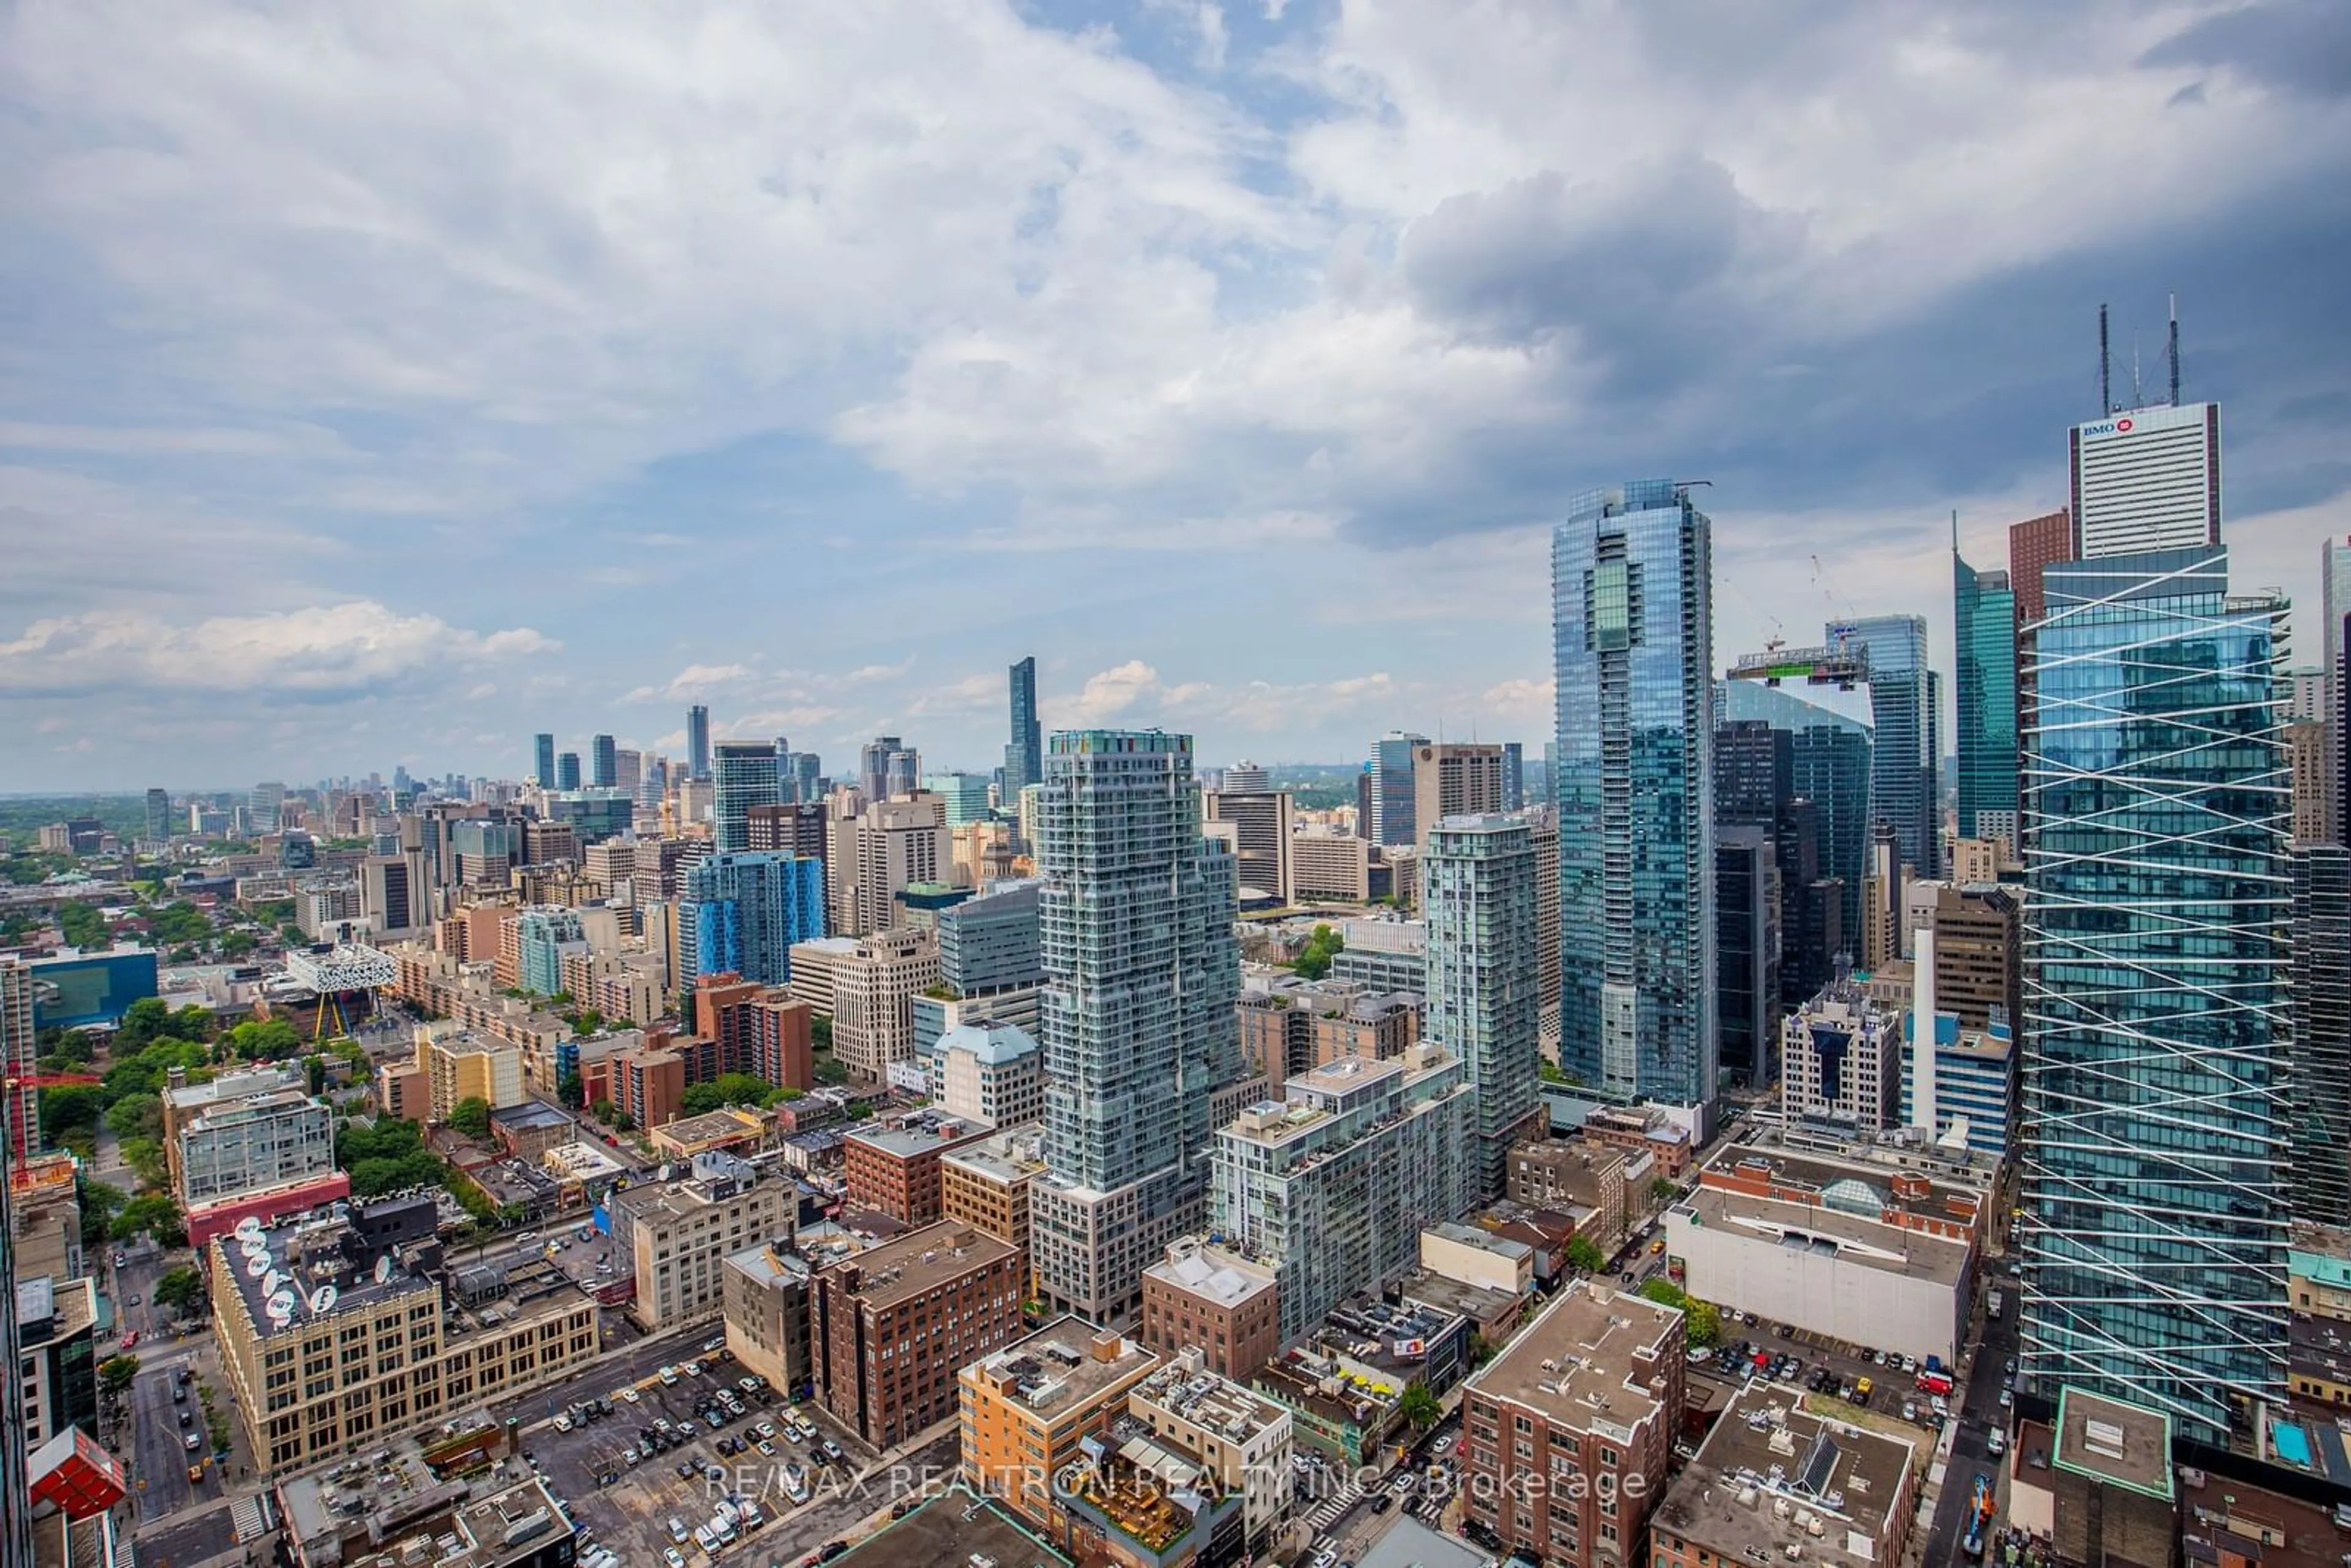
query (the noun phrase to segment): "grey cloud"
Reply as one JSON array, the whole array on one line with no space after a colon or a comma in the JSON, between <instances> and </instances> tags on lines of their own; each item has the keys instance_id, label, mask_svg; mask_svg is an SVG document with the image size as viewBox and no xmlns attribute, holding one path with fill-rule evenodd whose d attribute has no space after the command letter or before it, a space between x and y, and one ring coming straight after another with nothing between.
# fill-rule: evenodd
<instances>
[{"instance_id":1,"label":"grey cloud","mask_svg":"<svg viewBox=\"0 0 2351 1568\"><path fill-rule=\"evenodd\" d=\"M2140 63L2152 67L2192 66L2230 69L2265 87L2323 99L2351 98L2351 8L2335 0L2278 0L2274 3L2251 5L2202 18L2147 52Z\"/></svg>"}]
</instances>

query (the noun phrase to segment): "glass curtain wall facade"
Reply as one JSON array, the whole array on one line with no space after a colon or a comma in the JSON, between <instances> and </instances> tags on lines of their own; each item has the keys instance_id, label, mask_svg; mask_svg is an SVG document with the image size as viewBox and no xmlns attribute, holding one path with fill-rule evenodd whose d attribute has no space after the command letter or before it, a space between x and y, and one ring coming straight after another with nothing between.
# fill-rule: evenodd
<instances>
[{"instance_id":1,"label":"glass curtain wall facade","mask_svg":"<svg viewBox=\"0 0 2351 1568\"><path fill-rule=\"evenodd\" d=\"M712 756L710 737L709 711L706 706L697 705L689 707L686 727L690 776L697 780L710 778Z\"/></svg>"},{"instance_id":2,"label":"glass curtain wall facade","mask_svg":"<svg viewBox=\"0 0 2351 1568\"><path fill-rule=\"evenodd\" d=\"M1425 1033L1466 1062L1476 1096L1476 1187L1490 1199L1500 1195L1507 1182L1509 1148L1538 1103L1541 985L1537 964L1537 873L1532 829L1521 821L1497 816L1455 818L1430 826L1423 864L1422 908L1427 925Z\"/></svg>"},{"instance_id":3,"label":"glass curtain wall facade","mask_svg":"<svg viewBox=\"0 0 2351 1568\"><path fill-rule=\"evenodd\" d=\"M1578 497L1552 535L1561 913L1562 1066L1604 1090L1683 1104L1712 1101L1718 1082L1712 849L1710 521L1671 480L1642 480Z\"/></svg>"},{"instance_id":4,"label":"glass curtain wall facade","mask_svg":"<svg viewBox=\"0 0 2351 1568\"><path fill-rule=\"evenodd\" d=\"M1964 839L2001 837L2014 845L2019 798L2016 598L2005 570L1977 572L1955 550L1953 555L1956 661L1958 834Z\"/></svg>"},{"instance_id":5,"label":"glass curtain wall facade","mask_svg":"<svg viewBox=\"0 0 2351 1568\"><path fill-rule=\"evenodd\" d=\"M719 853L749 850L748 817L751 807L780 804L777 756L771 745L765 742L722 742L716 747L713 805L713 849Z\"/></svg>"},{"instance_id":6,"label":"glass curtain wall facade","mask_svg":"<svg viewBox=\"0 0 2351 1568\"><path fill-rule=\"evenodd\" d=\"M1918 616L1866 617L1849 623L1849 642L1867 650L1872 721L1875 741L1870 804L1876 819L1894 828L1900 858L1926 880L1939 876L1939 676L1928 667L1926 621Z\"/></svg>"},{"instance_id":7,"label":"glass curtain wall facade","mask_svg":"<svg viewBox=\"0 0 2351 1568\"><path fill-rule=\"evenodd\" d=\"M544 789L556 788L557 779L555 737L552 733L541 733L535 736L534 747L534 781Z\"/></svg>"},{"instance_id":8,"label":"glass curtain wall facade","mask_svg":"<svg viewBox=\"0 0 2351 1568\"><path fill-rule=\"evenodd\" d=\"M2023 790L2029 895L2026 904L2022 1370L2046 1394L2068 1383L2166 1411L2193 1437L2222 1442L2251 1400L2283 1397L2286 1337L2285 1064L2291 925L2289 775L2279 727L2286 605L2274 596L2230 597L2225 549L2212 545L2052 566L2046 576L2047 616L2034 630Z\"/></svg>"},{"instance_id":9,"label":"glass curtain wall facade","mask_svg":"<svg viewBox=\"0 0 2351 1568\"><path fill-rule=\"evenodd\" d=\"M1416 787L1415 757L1417 749L1430 743L1426 736L1393 730L1374 744L1369 768L1370 823L1359 830L1374 842L1386 847L1409 847L1418 842L1418 825L1416 821Z\"/></svg>"},{"instance_id":10,"label":"glass curtain wall facade","mask_svg":"<svg viewBox=\"0 0 2351 1568\"><path fill-rule=\"evenodd\" d=\"M695 976L731 971L760 985L783 985L790 980L789 950L793 944L824 937L825 875L821 860L777 852L723 852L685 870L680 905L693 910Z\"/></svg>"},{"instance_id":11,"label":"glass curtain wall facade","mask_svg":"<svg viewBox=\"0 0 2351 1568\"><path fill-rule=\"evenodd\" d=\"M1009 665L1009 740L1005 749L1002 800L1008 806L1017 800L1020 789L1028 784L1041 782L1043 773L1041 735L1036 698L1036 663L1032 655Z\"/></svg>"},{"instance_id":12,"label":"glass curtain wall facade","mask_svg":"<svg viewBox=\"0 0 2351 1568\"><path fill-rule=\"evenodd\" d=\"M1095 1192L1109 1192L1153 1176L1199 1191L1205 1179L1210 1091L1243 1077L1237 1009L1239 985L1233 858L1219 843L1204 838L1190 737L1153 732L1088 730L1052 735L1037 817L1041 871L1040 1024L1047 1073L1045 1159L1056 1176Z\"/></svg>"},{"instance_id":13,"label":"glass curtain wall facade","mask_svg":"<svg viewBox=\"0 0 2351 1568\"><path fill-rule=\"evenodd\" d=\"M2351 1226L2351 850L2336 843L2298 843L2293 849L2293 1015L2290 1113L2293 1199L2296 1218L2332 1226Z\"/></svg>"}]
</instances>

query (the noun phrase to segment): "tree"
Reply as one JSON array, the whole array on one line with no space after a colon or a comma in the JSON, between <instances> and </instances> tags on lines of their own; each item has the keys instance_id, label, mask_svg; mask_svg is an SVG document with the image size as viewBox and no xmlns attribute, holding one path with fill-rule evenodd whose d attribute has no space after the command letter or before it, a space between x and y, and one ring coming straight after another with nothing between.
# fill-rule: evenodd
<instances>
[{"instance_id":1,"label":"tree","mask_svg":"<svg viewBox=\"0 0 2351 1568\"><path fill-rule=\"evenodd\" d=\"M687 1086L681 1098L681 1109L684 1114L700 1114L729 1105L747 1105L764 1108L780 1096L778 1088L751 1074L726 1073L708 1082Z\"/></svg>"},{"instance_id":2,"label":"tree","mask_svg":"<svg viewBox=\"0 0 2351 1568\"><path fill-rule=\"evenodd\" d=\"M159 1138L162 1131L161 1096L152 1093L139 1093L120 1098L106 1111L105 1121L117 1137L126 1142L139 1138Z\"/></svg>"},{"instance_id":3,"label":"tree","mask_svg":"<svg viewBox=\"0 0 2351 1568\"><path fill-rule=\"evenodd\" d=\"M108 1100L103 1091L96 1086L68 1085L38 1091L38 1118L45 1138L55 1144L67 1130L79 1128L94 1132Z\"/></svg>"},{"instance_id":4,"label":"tree","mask_svg":"<svg viewBox=\"0 0 2351 1568\"><path fill-rule=\"evenodd\" d=\"M277 1060L292 1054L300 1049L302 1042L299 1031L291 1024L282 1019L266 1019L241 1023L229 1030L225 1041L236 1055L248 1061Z\"/></svg>"},{"instance_id":5,"label":"tree","mask_svg":"<svg viewBox=\"0 0 2351 1568\"><path fill-rule=\"evenodd\" d=\"M569 1020L575 1034L581 1037L593 1036L603 1029L606 1020L600 1009L589 1009L570 1016Z\"/></svg>"},{"instance_id":6,"label":"tree","mask_svg":"<svg viewBox=\"0 0 2351 1568\"><path fill-rule=\"evenodd\" d=\"M149 1233L166 1247L183 1247L187 1240L184 1220L174 1200L161 1193L144 1193L127 1201L111 1225L113 1232L119 1236Z\"/></svg>"},{"instance_id":7,"label":"tree","mask_svg":"<svg viewBox=\"0 0 2351 1568\"><path fill-rule=\"evenodd\" d=\"M1328 924L1317 924L1293 966L1293 970L1301 978L1319 980L1327 977L1333 958L1344 946L1343 937Z\"/></svg>"},{"instance_id":8,"label":"tree","mask_svg":"<svg viewBox=\"0 0 2351 1568\"><path fill-rule=\"evenodd\" d=\"M1677 1183L1666 1176L1658 1176L1650 1183L1648 1192L1653 1202L1659 1204L1666 1203L1677 1196L1680 1190Z\"/></svg>"},{"instance_id":9,"label":"tree","mask_svg":"<svg viewBox=\"0 0 2351 1568\"><path fill-rule=\"evenodd\" d=\"M1696 1349L1710 1348L1719 1343L1721 1336L1721 1321L1719 1310L1712 1303L1690 1300L1687 1309L1687 1340L1690 1347Z\"/></svg>"},{"instance_id":10,"label":"tree","mask_svg":"<svg viewBox=\"0 0 2351 1568\"><path fill-rule=\"evenodd\" d=\"M580 1075L575 1071L566 1071L560 1075L558 1087L559 1102L567 1108L576 1111L581 1108L584 1103L584 1086Z\"/></svg>"},{"instance_id":11,"label":"tree","mask_svg":"<svg viewBox=\"0 0 2351 1568\"><path fill-rule=\"evenodd\" d=\"M1670 1281L1661 1276L1646 1281L1638 1289L1636 1293L1645 1299L1679 1310L1686 1310L1687 1298L1683 1291Z\"/></svg>"},{"instance_id":12,"label":"tree","mask_svg":"<svg viewBox=\"0 0 2351 1568\"><path fill-rule=\"evenodd\" d=\"M1608 1260L1597 1245L1587 1237L1578 1236L1570 1242L1565 1254L1566 1260L1570 1267L1587 1273L1596 1273L1605 1270Z\"/></svg>"},{"instance_id":13,"label":"tree","mask_svg":"<svg viewBox=\"0 0 2351 1568\"><path fill-rule=\"evenodd\" d=\"M86 1243L94 1245L107 1240L112 1218L128 1199L120 1188L86 1176L77 1175L77 1196L82 1235Z\"/></svg>"},{"instance_id":14,"label":"tree","mask_svg":"<svg viewBox=\"0 0 2351 1568\"><path fill-rule=\"evenodd\" d=\"M447 1120L447 1125L463 1135L478 1140L487 1137L489 1128L490 1108L486 1101L479 1096L469 1096L458 1102L452 1109Z\"/></svg>"},{"instance_id":15,"label":"tree","mask_svg":"<svg viewBox=\"0 0 2351 1568\"><path fill-rule=\"evenodd\" d=\"M302 1057L302 1062L308 1093L316 1096L323 1092L326 1074L326 1062L324 1057L315 1052Z\"/></svg>"},{"instance_id":16,"label":"tree","mask_svg":"<svg viewBox=\"0 0 2351 1568\"><path fill-rule=\"evenodd\" d=\"M98 912L88 905L78 902L69 902L59 905L57 914L57 923L60 936L66 944L79 948L102 948L108 946L110 933L107 923Z\"/></svg>"},{"instance_id":17,"label":"tree","mask_svg":"<svg viewBox=\"0 0 2351 1568\"><path fill-rule=\"evenodd\" d=\"M1399 1411L1416 1432L1425 1432L1443 1418L1442 1403L1423 1380L1415 1378L1405 1389L1399 1402Z\"/></svg>"},{"instance_id":18,"label":"tree","mask_svg":"<svg viewBox=\"0 0 2351 1568\"><path fill-rule=\"evenodd\" d=\"M218 950L225 958L236 958L250 955L257 946L257 940L249 930L239 928L225 933L218 944Z\"/></svg>"},{"instance_id":19,"label":"tree","mask_svg":"<svg viewBox=\"0 0 2351 1568\"><path fill-rule=\"evenodd\" d=\"M811 1016L811 1034L812 1049L819 1052L830 1052L833 1050L832 1032L832 1020L830 1015L825 1013L816 1013Z\"/></svg>"},{"instance_id":20,"label":"tree","mask_svg":"<svg viewBox=\"0 0 2351 1568\"><path fill-rule=\"evenodd\" d=\"M615 1106L611 1101L601 1097L588 1106L589 1114L610 1126L613 1122L615 1117Z\"/></svg>"},{"instance_id":21,"label":"tree","mask_svg":"<svg viewBox=\"0 0 2351 1568\"><path fill-rule=\"evenodd\" d=\"M120 1146L122 1159L137 1175L142 1188L160 1189L168 1186L167 1166L161 1143L157 1138L141 1137L124 1140Z\"/></svg>"},{"instance_id":22,"label":"tree","mask_svg":"<svg viewBox=\"0 0 2351 1568\"><path fill-rule=\"evenodd\" d=\"M135 1354L118 1354L101 1362L97 1368L102 1387L110 1396L120 1396L135 1380L141 1365L140 1360Z\"/></svg>"},{"instance_id":23,"label":"tree","mask_svg":"<svg viewBox=\"0 0 2351 1568\"><path fill-rule=\"evenodd\" d=\"M151 1293L156 1302L185 1312L194 1311L204 1297L204 1277L193 1267L180 1266L168 1270L156 1281Z\"/></svg>"},{"instance_id":24,"label":"tree","mask_svg":"<svg viewBox=\"0 0 2351 1568\"><path fill-rule=\"evenodd\" d=\"M281 925L278 929L279 938L288 946L303 946L308 943L310 937L297 925L289 921Z\"/></svg>"}]
</instances>

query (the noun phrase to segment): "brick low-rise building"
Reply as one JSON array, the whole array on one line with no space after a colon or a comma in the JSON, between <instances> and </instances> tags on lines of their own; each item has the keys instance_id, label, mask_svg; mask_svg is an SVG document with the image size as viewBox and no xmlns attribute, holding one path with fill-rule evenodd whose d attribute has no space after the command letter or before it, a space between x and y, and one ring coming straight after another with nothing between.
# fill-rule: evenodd
<instances>
[{"instance_id":1,"label":"brick low-rise building","mask_svg":"<svg viewBox=\"0 0 2351 1568\"><path fill-rule=\"evenodd\" d=\"M817 1276L811 1330L817 1398L831 1414L873 1448L892 1448L956 1412L959 1370L1008 1343L1022 1331L1023 1260L1014 1248L969 1226L943 1222L912 1231L823 1270Z\"/></svg>"},{"instance_id":2,"label":"brick low-rise building","mask_svg":"<svg viewBox=\"0 0 2351 1568\"><path fill-rule=\"evenodd\" d=\"M1671 1448L1683 1408L1687 1338L1681 1312L1587 1281L1567 1285L1549 1308L1468 1385L1463 1403L1464 1499L1467 1517L1540 1561L1579 1568L1637 1568L1645 1557L1649 1511L1665 1494Z\"/></svg>"},{"instance_id":3,"label":"brick low-rise building","mask_svg":"<svg viewBox=\"0 0 2351 1568\"><path fill-rule=\"evenodd\" d=\"M994 1130L986 1122L925 1111L889 1118L850 1133L844 1139L846 1200L849 1209L877 1211L910 1227L928 1224L943 1217L943 1158L947 1153L981 1141Z\"/></svg>"},{"instance_id":4,"label":"brick low-rise building","mask_svg":"<svg viewBox=\"0 0 2351 1568\"><path fill-rule=\"evenodd\" d=\"M1171 1243L1165 1259L1144 1271L1139 1338L1160 1354L1172 1357L1188 1346L1201 1350L1208 1371L1243 1383L1274 1358L1281 1345L1278 1279L1272 1270L1196 1237Z\"/></svg>"}]
</instances>

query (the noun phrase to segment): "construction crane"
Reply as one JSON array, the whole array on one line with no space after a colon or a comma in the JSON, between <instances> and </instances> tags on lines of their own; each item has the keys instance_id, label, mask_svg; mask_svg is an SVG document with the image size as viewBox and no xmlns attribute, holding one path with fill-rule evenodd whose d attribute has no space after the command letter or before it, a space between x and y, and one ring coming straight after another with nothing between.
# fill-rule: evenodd
<instances>
[{"instance_id":1,"label":"construction crane","mask_svg":"<svg viewBox=\"0 0 2351 1568\"><path fill-rule=\"evenodd\" d=\"M26 1089L38 1090L51 1087L97 1085L104 1082L100 1076L77 1073L10 1074L0 1080L0 1088L12 1096ZM26 1124L27 1117L22 1113L11 1119L11 1145L8 1156L11 1175L26 1167L30 1153L30 1135Z\"/></svg>"}]
</instances>

